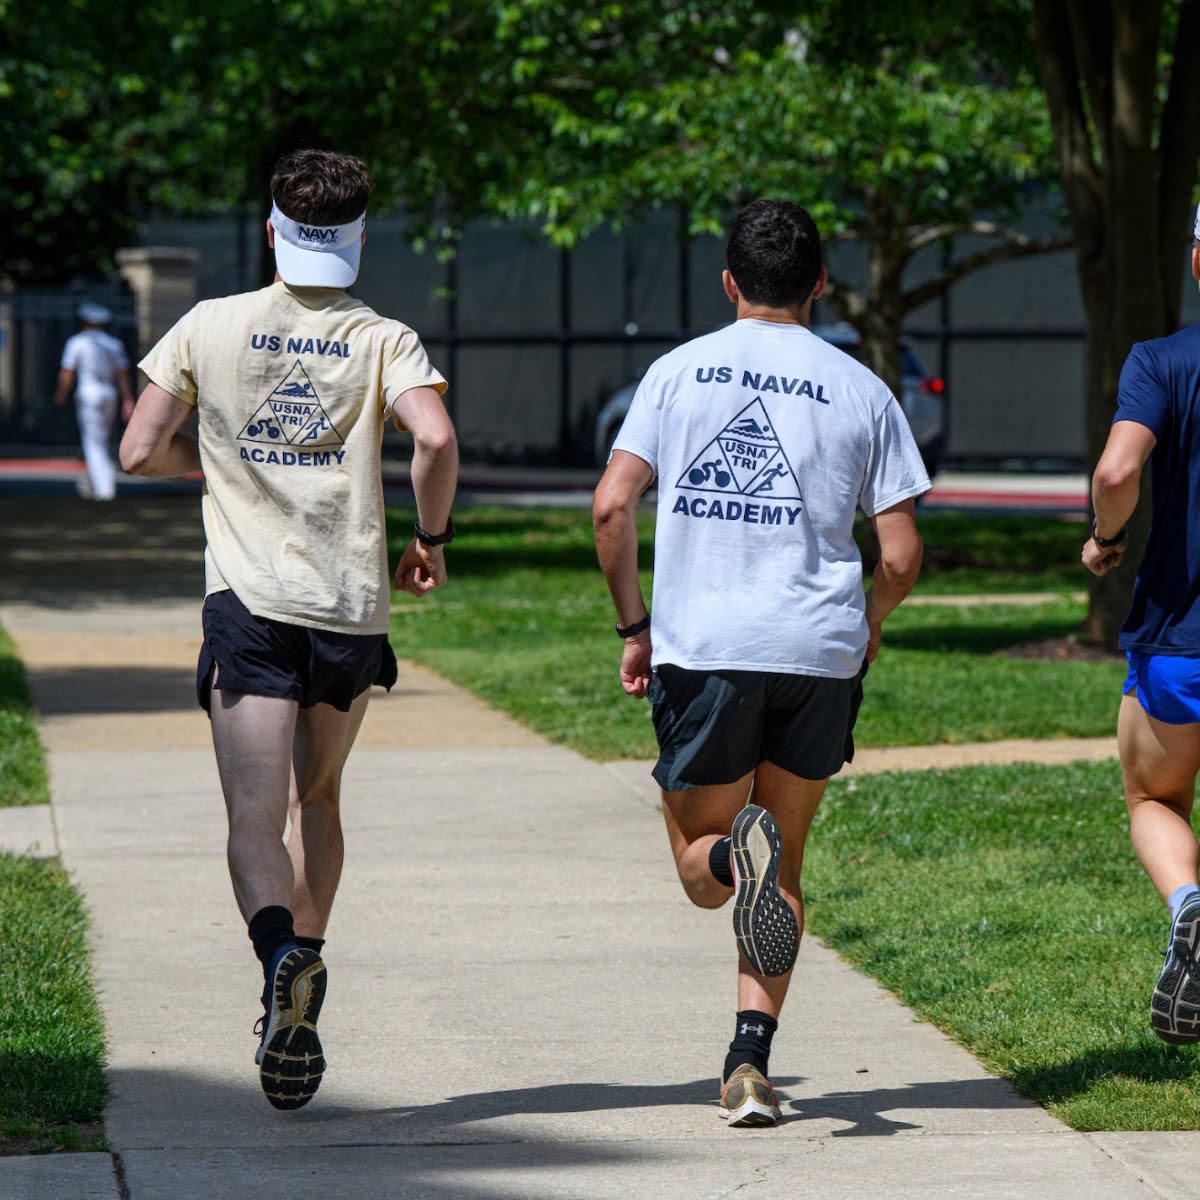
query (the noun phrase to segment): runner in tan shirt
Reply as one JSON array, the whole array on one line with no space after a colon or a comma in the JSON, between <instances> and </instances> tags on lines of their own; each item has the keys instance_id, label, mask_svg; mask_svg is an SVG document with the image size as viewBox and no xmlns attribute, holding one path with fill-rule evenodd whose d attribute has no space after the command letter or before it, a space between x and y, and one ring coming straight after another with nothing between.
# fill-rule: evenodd
<instances>
[{"instance_id":1,"label":"runner in tan shirt","mask_svg":"<svg viewBox=\"0 0 1200 1200\"><path fill-rule=\"evenodd\" d=\"M395 586L418 596L447 582L443 546L453 538L451 512L458 462L455 432L441 400L447 383L430 364L416 333L345 293L357 276L371 184L365 166L352 156L306 149L280 159L272 181L273 210L266 231L276 256L276 282L259 291L200 303L181 319L139 365L149 379L121 444L121 464L134 475L175 476L203 469L206 588L197 686L199 703L208 711L229 824L228 857L233 889L266 978L258 1061L263 1089L275 1108L299 1108L316 1094L325 1065L316 1025L326 987L326 969L319 953L341 871L340 779L374 683L391 688L397 666L387 638L389 593L380 453L386 419L414 435L412 475L419 520L394 575ZM198 438L182 431L192 413L198 413Z\"/></svg>"}]
</instances>

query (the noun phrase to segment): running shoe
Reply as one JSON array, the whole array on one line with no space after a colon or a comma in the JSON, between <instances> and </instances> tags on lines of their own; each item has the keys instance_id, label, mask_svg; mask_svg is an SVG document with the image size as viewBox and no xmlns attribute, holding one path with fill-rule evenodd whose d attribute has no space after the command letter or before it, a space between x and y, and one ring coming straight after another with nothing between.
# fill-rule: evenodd
<instances>
[{"instance_id":1,"label":"running shoe","mask_svg":"<svg viewBox=\"0 0 1200 1200\"><path fill-rule=\"evenodd\" d=\"M722 1088L718 1114L723 1119L727 1119L731 1127L766 1126L774 1125L780 1118L780 1110L771 1084L751 1063L744 1063L736 1069Z\"/></svg>"},{"instance_id":2,"label":"running shoe","mask_svg":"<svg viewBox=\"0 0 1200 1200\"><path fill-rule=\"evenodd\" d=\"M1187 899L1176 912L1172 924L1169 944L1163 968L1151 998L1151 1024L1158 1037L1171 1044L1188 1044L1200 1041L1200 969L1197 962L1197 953L1200 948L1200 893Z\"/></svg>"},{"instance_id":3,"label":"running shoe","mask_svg":"<svg viewBox=\"0 0 1200 1200\"><path fill-rule=\"evenodd\" d=\"M781 976L793 967L799 947L799 932L795 914L778 889L777 880L782 848L781 834L773 816L761 807L752 804L744 807L732 824L731 852L736 890L733 923L739 949L756 972L768 976Z\"/></svg>"},{"instance_id":4,"label":"running shoe","mask_svg":"<svg viewBox=\"0 0 1200 1200\"><path fill-rule=\"evenodd\" d=\"M304 1106L316 1094L326 1065L316 1025L325 994L327 982L326 966L314 950L295 947L284 953L274 968L268 1010L261 1020L262 1040L256 1054L262 1088L270 1103L278 1109L294 1109Z\"/></svg>"}]
</instances>

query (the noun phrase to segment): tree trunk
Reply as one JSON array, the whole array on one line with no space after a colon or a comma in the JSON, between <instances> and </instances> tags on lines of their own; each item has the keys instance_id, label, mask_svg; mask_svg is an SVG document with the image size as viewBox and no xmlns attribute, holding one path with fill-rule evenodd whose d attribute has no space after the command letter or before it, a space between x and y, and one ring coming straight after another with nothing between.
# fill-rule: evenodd
<instances>
[{"instance_id":1,"label":"tree trunk","mask_svg":"<svg viewBox=\"0 0 1200 1200\"><path fill-rule=\"evenodd\" d=\"M1086 362L1087 372L1085 439L1088 471L1093 473L1107 440L1116 408L1120 371L1133 343L1172 333L1177 325L1181 258L1170 247L1183 248L1185 230L1176 228L1191 192L1200 145L1194 119L1197 78L1187 61L1200 17L1197 0L1182 0L1173 6L1179 25L1170 74L1163 77L1164 0L1116 0L1090 7L1081 0L1034 0L1034 42L1059 152L1063 185L1075 236L1080 285L1087 318ZM1102 578L1090 577L1086 634L1113 648L1127 611L1149 524L1148 472L1143 473L1143 494L1129 527L1129 543L1122 569Z\"/></svg>"}]
</instances>

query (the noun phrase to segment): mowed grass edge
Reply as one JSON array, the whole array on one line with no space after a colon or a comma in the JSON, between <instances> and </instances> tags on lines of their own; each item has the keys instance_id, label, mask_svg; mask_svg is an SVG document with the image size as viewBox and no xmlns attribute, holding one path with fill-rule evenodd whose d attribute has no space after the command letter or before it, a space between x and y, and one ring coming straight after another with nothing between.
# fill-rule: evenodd
<instances>
[{"instance_id":1,"label":"mowed grass edge","mask_svg":"<svg viewBox=\"0 0 1200 1200\"><path fill-rule=\"evenodd\" d=\"M44 757L22 665L10 636L0 626L0 807L43 804L49 800L48 781Z\"/></svg>"},{"instance_id":2,"label":"mowed grass edge","mask_svg":"<svg viewBox=\"0 0 1200 1200\"><path fill-rule=\"evenodd\" d=\"M962 606L902 606L885 623L883 651L869 674L855 741L863 747L1009 739L1102 736L1112 734L1124 668L1118 660L1095 662L1003 657L1005 647L1068 636L1078 629L1087 611L1078 596L1084 584L1078 559L1084 524L1047 518L965 518L929 513L919 518L926 544L926 569L917 590L920 594L964 596ZM616 679L621 646L613 631L615 615L597 564L588 511L471 508L457 518L459 535L447 552L449 586L419 600L399 594L393 603L392 630L396 653L431 667L545 736L596 760L649 759L657 754L647 704L624 696ZM1050 598L1042 604L968 603L969 592L1045 592ZM645 595L650 596L654 514L644 511L639 517ZM412 511L390 510L392 558L411 534Z\"/></svg>"},{"instance_id":3,"label":"mowed grass edge","mask_svg":"<svg viewBox=\"0 0 1200 1200\"><path fill-rule=\"evenodd\" d=\"M4 951L0 958L0 1123L0 1154L23 1154L65 1150L108 1149L99 1120L107 1097L103 1020L93 985L87 941L87 915L80 895L59 863L0 852L0 921ZM10 637L0 627L0 807L45 803L48 799L47 771L23 670Z\"/></svg>"},{"instance_id":4,"label":"mowed grass edge","mask_svg":"<svg viewBox=\"0 0 1200 1200\"><path fill-rule=\"evenodd\" d=\"M1150 1030L1149 1000L1166 945L1169 917L1130 848L1119 765L1108 761L1055 767L1024 764L885 774L833 781L814 823L804 862L807 926L815 934L1067 1124L1078 1130L1195 1130L1199 1119L1200 1049L1163 1044Z\"/></svg>"}]
</instances>

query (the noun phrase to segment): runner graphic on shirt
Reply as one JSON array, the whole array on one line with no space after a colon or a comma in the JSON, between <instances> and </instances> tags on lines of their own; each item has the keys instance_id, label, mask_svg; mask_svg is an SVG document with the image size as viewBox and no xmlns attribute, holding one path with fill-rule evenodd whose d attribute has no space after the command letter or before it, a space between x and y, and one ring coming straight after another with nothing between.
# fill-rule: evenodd
<instances>
[{"instance_id":1,"label":"runner graphic on shirt","mask_svg":"<svg viewBox=\"0 0 1200 1200\"><path fill-rule=\"evenodd\" d=\"M343 444L344 440L325 413L315 388L298 359L294 366L257 409L238 436L238 440L270 445L288 445L302 448Z\"/></svg>"},{"instance_id":2,"label":"runner graphic on shirt","mask_svg":"<svg viewBox=\"0 0 1200 1200\"><path fill-rule=\"evenodd\" d=\"M739 413L710 441L679 478L676 485L679 489L779 499L802 499L800 488L761 397L757 398Z\"/></svg>"}]
</instances>

